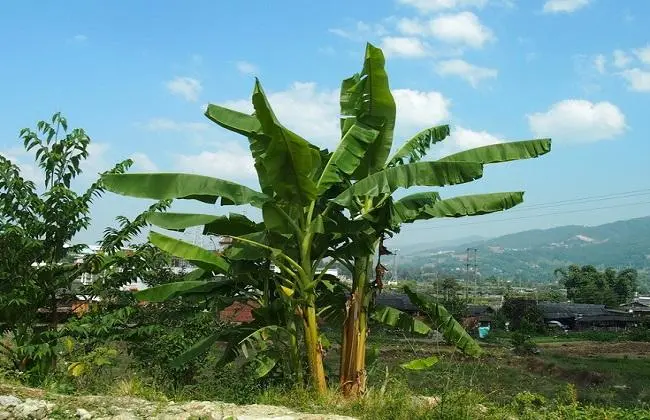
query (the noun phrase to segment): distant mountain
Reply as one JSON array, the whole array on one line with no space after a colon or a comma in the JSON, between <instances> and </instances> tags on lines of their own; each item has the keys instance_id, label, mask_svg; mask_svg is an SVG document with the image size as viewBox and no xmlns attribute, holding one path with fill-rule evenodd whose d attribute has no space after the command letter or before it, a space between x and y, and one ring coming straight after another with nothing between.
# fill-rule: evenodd
<instances>
[{"instance_id":1,"label":"distant mountain","mask_svg":"<svg viewBox=\"0 0 650 420\"><path fill-rule=\"evenodd\" d=\"M488 240L489 239L478 235L474 235L457 239L441 241L429 243L420 243L400 246L399 249L402 254L410 254L433 249L453 248L464 244ZM388 242L390 248L393 245Z\"/></svg>"},{"instance_id":2,"label":"distant mountain","mask_svg":"<svg viewBox=\"0 0 650 420\"><path fill-rule=\"evenodd\" d=\"M436 247L409 253L402 252L400 265L404 267L402 271L410 269L424 271L461 272L465 269L467 248L477 248L477 270L484 277L492 275L508 278L530 280L552 280L554 269L572 264L591 264L598 267L631 268L650 272L650 216L595 226L565 226L542 230L531 230L485 240L471 241L455 246ZM473 265L473 253L470 261Z\"/></svg>"}]
</instances>

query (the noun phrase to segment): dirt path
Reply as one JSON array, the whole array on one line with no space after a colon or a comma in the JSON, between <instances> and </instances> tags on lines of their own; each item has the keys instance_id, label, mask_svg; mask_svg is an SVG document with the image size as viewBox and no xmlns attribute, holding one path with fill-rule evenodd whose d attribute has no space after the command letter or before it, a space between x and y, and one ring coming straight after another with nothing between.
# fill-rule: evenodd
<instances>
[{"instance_id":1,"label":"dirt path","mask_svg":"<svg viewBox=\"0 0 650 420\"><path fill-rule=\"evenodd\" d=\"M45 393L41 390L11 385L0 384L0 420L11 419L80 419L84 420L99 419L129 420L134 419L188 420L193 419L226 419L249 420L254 419L299 420L344 420L353 418L326 414L312 414L298 413L287 408L264 405L239 405L209 401L193 401L185 403L176 403L172 401L150 401L127 397L97 396L69 396Z\"/></svg>"}]
</instances>

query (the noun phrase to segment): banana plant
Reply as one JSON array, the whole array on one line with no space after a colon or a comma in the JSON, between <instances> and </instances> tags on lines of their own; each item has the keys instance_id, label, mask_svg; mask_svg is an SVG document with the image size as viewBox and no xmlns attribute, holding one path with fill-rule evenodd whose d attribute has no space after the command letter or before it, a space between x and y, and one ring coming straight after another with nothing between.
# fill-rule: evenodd
<instances>
[{"instance_id":1,"label":"banana plant","mask_svg":"<svg viewBox=\"0 0 650 420\"><path fill-rule=\"evenodd\" d=\"M380 312L372 314L373 296L381 287L382 266L379 260L376 267L376 281L371 283L369 275L377 248L383 248L383 237L398 232L402 224L439 217L454 217L473 216L505 210L523 202L523 192L507 192L466 196L443 199L437 191L412 194L398 200L393 198L394 188L389 174L397 173L404 174L410 180L436 176L433 170L440 170L444 167L447 174L458 174L467 163L486 164L538 157L550 151L551 139L539 139L490 145L453 154L433 162L421 161L432 146L448 137L450 133L449 125L435 126L421 131L407 141L389 158L389 153L392 147L396 108L389 86L382 51L368 44L362 72L342 81L340 99L342 136L356 124L363 123L379 132L350 179L351 185L332 199L333 203L349 211L351 221L360 227L356 230L346 232L353 238L353 245L333 255L352 272L353 281L351 294L345 306L346 315L343 330L340 371L340 384L345 395L357 395L364 392L366 379L365 364L365 348L369 315L380 321L396 322L404 319L405 315L387 317L386 308L377 308ZM452 342L465 340L459 324L452 318L448 323L433 323L439 327L447 327L442 333L450 336ZM464 346L463 350L478 355L477 346ZM405 187L423 184L406 181L400 184ZM458 183L428 184L440 186ZM431 312L434 318L443 312Z\"/></svg>"},{"instance_id":2,"label":"banana plant","mask_svg":"<svg viewBox=\"0 0 650 420\"><path fill-rule=\"evenodd\" d=\"M388 127L381 125L375 116L348 121L337 148L332 152L320 149L282 125L275 116L260 83L257 79L251 99L256 113L249 115L216 105L209 105L205 115L219 126L247 137L257 173L261 192L229 181L205 176L184 174L134 174L106 177L104 181L109 190L125 195L153 199L187 199L222 205L250 205L261 209L263 221L258 224L246 221L243 215L234 214L227 219L216 215L166 213L151 218L150 222L163 228L181 229L203 225L204 233L231 237L234 245L222 257L158 233L151 233L150 240L158 246L165 242L167 251L185 258L203 271L231 275L229 265L232 261L269 259L282 273L278 286L289 303L300 326L312 384L318 392L326 392L326 383L323 362L323 345L317 321L317 301L319 285L323 282L325 271L317 268L341 241L343 236L325 228L337 224L345 196L355 202L358 195L373 197L391 193L400 188L415 186L441 186L467 182L482 177L483 165L475 162L416 162L383 169L371 165L378 160L367 155L386 156L385 141L377 142L379 136L385 137ZM354 186L349 183L353 177L361 178Z\"/></svg>"}]
</instances>

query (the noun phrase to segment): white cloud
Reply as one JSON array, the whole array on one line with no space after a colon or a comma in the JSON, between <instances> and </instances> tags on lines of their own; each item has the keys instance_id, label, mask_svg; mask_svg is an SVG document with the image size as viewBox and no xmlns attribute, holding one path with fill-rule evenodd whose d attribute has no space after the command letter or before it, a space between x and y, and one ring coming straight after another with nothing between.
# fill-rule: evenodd
<instances>
[{"instance_id":1,"label":"white cloud","mask_svg":"<svg viewBox=\"0 0 650 420\"><path fill-rule=\"evenodd\" d=\"M329 32L342 37L345 38L357 41L365 41L371 38L388 34L384 26L380 24L371 24L361 21L357 21L352 29L348 29L334 28L329 30Z\"/></svg>"},{"instance_id":2,"label":"white cloud","mask_svg":"<svg viewBox=\"0 0 650 420\"><path fill-rule=\"evenodd\" d=\"M615 138L624 133L627 128L624 115L618 107L609 102L601 102L595 103L585 100L564 100L554 104L545 112L539 112L527 116L530 128L538 137L549 137L568 143L584 143Z\"/></svg>"},{"instance_id":3,"label":"white cloud","mask_svg":"<svg viewBox=\"0 0 650 420\"><path fill-rule=\"evenodd\" d=\"M495 69L477 66L460 59L453 59L439 62L436 67L436 72L442 76L448 76L450 75L457 76L467 81L471 86L476 87L480 84L481 81L488 79L493 79L497 77L498 71Z\"/></svg>"},{"instance_id":4,"label":"white cloud","mask_svg":"<svg viewBox=\"0 0 650 420\"><path fill-rule=\"evenodd\" d=\"M420 20L416 19L405 18L401 18L397 23L397 27L398 31L406 35L421 35L427 33L428 29Z\"/></svg>"},{"instance_id":5,"label":"white cloud","mask_svg":"<svg viewBox=\"0 0 650 420\"><path fill-rule=\"evenodd\" d=\"M634 50L634 53L641 62L647 65L650 65L650 44L647 45L647 46L640 48Z\"/></svg>"},{"instance_id":6,"label":"white cloud","mask_svg":"<svg viewBox=\"0 0 650 420\"><path fill-rule=\"evenodd\" d=\"M236 143L223 143L217 151L204 151L196 155L189 155L181 154L176 156L175 168L179 171L204 175L212 176L224 179L251 180L256 178L256 174L254 166L254 161L250 155L250 151Z\"/></svg>"},{"instance_id":7,"label":"white cloud","mask_svg":"<svg viewBox=\"0 0 650 420\"><path fill-rule=\"evenodd\" d=\"M484 131L475 131L459 126L452 128L451 135L440 144L441 146L438 152L440 157L465 150L502 142L497 136Z\"/></svg>"},{"instance_id":8,"label":"white cloud","mask_svg":"<svg viewBox=\"0 0 650 420\"><path fill-rule=\"evenodd\" d=\"M88 39L88 37L86 35L82 34L77 34L72 38L74 42L82 43L87 41Z\"/></svg>"},{"instance_id":9,"label":"white cloud","mask_svg":"<svg viewBox=\"0 0 650 420\"><path fill-rule=\"evenodd\" d=\"M175 77L175 78L165 83L166 88L173 94L181 97L188 101L193 102L197 101L202 90L203 89L200 81L196 79L188 77Z\"/></svg>"},{"instance_id":10,"label":"white cloud","mask_svg":"<svg viewBox=\"0 0 650 420\"><path fill-rule=\"evenodd\" d=\"M593 64L596 70L599 74L605 74L606 70L605 68L606 60L605 56L601 54L597 54L594 58Z\"/></svg>"},{"instance_id":11,"label":"white cloud","mask_svg":"<svg viewBox=\"0 0 650 420\"><path fill-rule=\"evenodd\" d=\"M628 69L621 72L621 76L628 82L628 88L633 91L642 92L650 92L650 71L646 71L639 68L631 68L633 69Z\"/></svg>"},{"instance_id":12,"label":"white cloud","mask_svg":"<svg viewBox=\"0 0 650 420\"><path fill-rule=\"evenodd\" d=\"M253 64L245 61L239 61L235 64L237 69L241 74L251 75L259 73L258 67Z\"/></svg>"},{"instance_id":13,"label":"white cloud","mask_svg":"<svg viewBox=\"0 0 650 420\"><path fill-rule=\"evenodd\" d=\"M415 8L422 13L427 13L436 12L444 10L475 7L480 8L484 6L488 3L488 0L398 0L398 3L411 6Z\"/></svg>"},{"instance_id":14,"label":"white cloud","mask_svg":"<svg viewBox=\"0 0 650 420\"><path fill-rule=\"evenodd\" d=\"M440 93L435 91L420 91L408 89L396 89L392 91L395 100L397 109L397 114L396 118L398 126L405 131L415 131L435 125L449 118L450 114L449 109L451 102Z\"/></svg>"},{"instance_id":15,"label":"white cloud","mask_svg":"<svg viewBox=\"0 0 650 420\"><path fill-rule=\"evenodd\" d=\"M495 39L493 32L481 23L479 19L474 13L468 12L462 12L454 14L444 14L432 19L429 23L429 30L432 36L442 41L454 44L465 45L475 48L481 48L486 43Z\"/></svg>"},{"instance_id":16,"label":"white cloud","mask_svg":"<svg viewBox=\"0 0 650 420\"><path fill-rule=\"evenodd\" d=\"M133 153L130 157L134 162L132 169L139 172L153 172L158 171L158 167L149 157L149 156L144 153L136 152L138 153Z\"/></svg>"},{"instance_id":17,"label":"white cloud","mask_svg":"<svg viewBox=\"0 0 650 420\"><path fill-rule=\"evenodd\" d=\"M613 53L613 60L614 66L620 69L625 68L629 65L632 60L632 59L628 54L621 50L615 50Z\"/></svg>"},{"instance_id":18,"label":"white cloud","mask_svg":"<svg viewBox=\"0 0 650 420\"><path fill-rule=\"evenodd\" d=\"M34 182L37 186L41 186L44 182L44 177L42 171L34 161L33 156L22 148L15 147L7 150L0 151L0 154L10 161L20 169L21 178L22 177L26 180Z\"/></svg>"},{"instance_id":19,"label":"white cloud","mask_svg":"<svg viewBox=\"0 0 650 420\"><path fill-rule=\"evenodd\" d=\"M153 118L144 123L138 123L137 125L149 131L179 131L198 132L207 130L210 126L209 124L201 122L181 122L165 118ZM202 108L204 112L207 105Z\"/></svg>"},{"instance_id":20,"label":"white cloud","mask_svg":"<svg viewBox=\"0 0 650 420\"><path fill-rule=\"evenodd\" d=\"M428 46L417 38L411 37L383 37L381 44L381 48L387 56L399 56L411 58L420 58L429 55Z\"/></svg>"},{"instance_id":21,"label":"white cloud","mask_svg":"<svg viewBox=\"0 0 650 420\"><path fill-rule=\"evenodd\" d=\"M570 13L575 11L588 5L591 0L547 0L544 5L543 10L546 13Z\"/></svg>"}]
</instances>

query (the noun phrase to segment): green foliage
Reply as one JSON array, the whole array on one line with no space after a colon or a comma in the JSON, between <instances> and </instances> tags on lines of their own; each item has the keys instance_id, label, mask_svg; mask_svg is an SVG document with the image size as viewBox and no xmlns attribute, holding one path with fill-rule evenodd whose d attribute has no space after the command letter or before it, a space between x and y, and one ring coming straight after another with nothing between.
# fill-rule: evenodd
<instances>
[{"instance_id":1,"label":"green foliage","mask_svg":"<svg viewBox=\"0 0 650 420\"><path fill-rule=\"evenodd\" d=\"M526 334L522 332L517 331L512 334L511 338L511 342L514 348L515 353L522 355L528 355L535 354L538 350L536 344L532 341L531 336Z\"/></svg>"},{"instance_id":2,"label":"green foliage","mask_svg":"<svg viewBox=\"0 0 650 420\"><path fill-rule=\"evenodd\" d=\"M470 337L464 329L442 305L433 302L405 287L405 291L412 303L418 307L427 317L432 327L441 333L449 343L455 346L463 352L468 355L476 357L480 355L482 351L477 342Z\"/></svg>"},{"instance_id":3,"label":"green foliage","mask_svg":"<svg viewBox=\"0 0 650 420\"><path fill-rule=\"evenodd\" d=\"M599 271L593 266L589 265L585 266L572 265L565 269L556 269L555 274L560 274L560 282L567 290L567 297L577 303L603 304L614 307L624 303L628 303L634 295L637 288L637 282L638 274L636 270L632 269L626 269L618 272L614 269L608 268L603 271Z\"/></svg>"},{"instance_id":4,"label":"green foliage","mask_svg":"<svg viewBox=\"0 0 650 420\"><path fill-rule=\"evenodd\" d=\"M19 168L0 155L0 253L3 257L0 266L0 331L11 331L13 338L12 358L16 368L43 377L56 364L56 332L60 319L57 309L59 301L70 295L73 281L88 270L88 266L73 264L74 258L83 245L70 245L74 236L90 224L90 204L105 191L101 181L95 182L80 195L71 188L71 183L82 173L81 164L88 156L89 136L81 129L69 130L67 120L58 112L48 121L38 121L36 131L25 127L19 133L26 151L35 151L34 158L43 172L44 184L38 189L35 183L22 178ZM133 163L128 160L116 165L109 173L123 173ZM46 310L46 318L39 317L39 309Z\"/></svg>"},{"instance_id":5,"label":"green foliage","mask_svg":"<svg viewBox=\"0 0 650 420\"><path fill-rule=\"evenodd\" d=\"M546 324L545 326L543 315L537 305L536 301L529 299L506 296L503 304L499 312L510 322L509 328L513 331L519 331L528 334L542 334L546 332Z\"/></svg>"}]
</instances>

